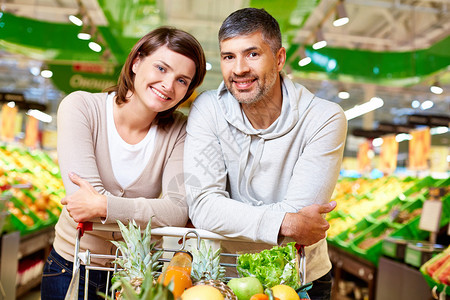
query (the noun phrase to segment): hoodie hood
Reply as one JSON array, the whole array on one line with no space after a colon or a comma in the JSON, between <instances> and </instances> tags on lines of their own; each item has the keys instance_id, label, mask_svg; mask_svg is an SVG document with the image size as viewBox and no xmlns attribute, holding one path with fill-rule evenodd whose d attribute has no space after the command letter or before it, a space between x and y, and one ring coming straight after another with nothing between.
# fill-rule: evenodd
<instances>
[{"instance_id":1,"label":"hoodie hood","mask_svg":"<svg viewBox=\"0 0 450 300\"><path fill-rule=\"evenodd\" d=\"M314 95L303 86L295 83L282 74L281 76L282 96L282 110L280 115L275 122L265 129L255 129L248 120L243 112L239 103L235 98L228 90L224 82L221 83L217 91L217 97L219 106L223 113L228 123L240 131L248 135L255 135L266 140L277 138L289 132L295 126L303 112L306 110L314 97Z\"/></svg>"},{"instance_id":2,"label":"hoodie hood","mask_svg":"<svg viewBox=\"0 0 450 300\"><path fill-rule=\"evenodd\" d=\"M290 79L285 76L281 75L282 96L283 101L280 116L267 129L255 129L251 124L241 109L239 102L232 95L227 89L223 81L217 91L218 104L226 120L230 126L235 128L243 134L236 136L236 141L241 147L235 151L239 153L238 171L235 179L240 201L256 206L264 205L264 202L256 197L251 184L253 178L258 171L259 166L264 153L266 142L284 135L290 132L297 124L303 114L311 103L314 95L301 85L293 83Z\"/></svg>"}]
</instances>

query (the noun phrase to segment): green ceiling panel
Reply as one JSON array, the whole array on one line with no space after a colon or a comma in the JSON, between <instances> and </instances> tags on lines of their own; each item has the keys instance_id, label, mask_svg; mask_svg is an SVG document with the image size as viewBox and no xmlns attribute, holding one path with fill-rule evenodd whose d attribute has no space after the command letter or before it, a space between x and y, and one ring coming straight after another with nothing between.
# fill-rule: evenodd
<instances>
[{"instance_id":1,"label":"green ceiling panel","mask_svg":"<svg viewBox=\"0 0 450 300\"><path fill-rule=\"evenodd\" d=\"M29 53L22 53L32 57L36 56L40 57L45 56L41 59L50 60L65 60L72 61L76 60L97 61L101 55L89 49L88 45L88 41L78 40L77 35L81 28L71 24L49 23L17 16L7 13L0 13L0 41L2 41L0 46L10 51L16 49L28 49Z\"/></svg>"},{"instance_id":2,"label":"green ceiling panel","mask_svg":"<svg viewBox=\"0 0 450 300\"><path fill-rule=\"evenodd\" d=\"M298 44L292 45L287 52L290 67L296 72L303 76L308 73L314 73L317 78L330 78L345 81L374 83L386 85L405 86L416 84L424 79L423 78L445 68L450 65L450 37L448 37L428 49L406 52L376 52L326 47L316 51L310 47L306 47L306 54L311 57L312 62L306 66L302 67L298 65L299 57L297 53L299 46Z\"/></svg>"},{"instance_id":3,"label":"green ceiling panel","mask_svg":"<svg viewBox=\"0 0 450 300\"><path fill-rule=\"evenodd\" d=\"M300 76L321 79L329 78L343 81L362 82L401 86L407 86L417 83L450 65L450 36L427 49L408 52L376 52L326 47L317 51L307 46L306 51L312 58L312 63L305 67L298 67L297 44L290 44L298 29L302 27L313 10L318 6L319 0L282 0L278 1L264 0L250 0L250 6L259 8L263 7L279 21L283 36L283 43L287 48L289 66ZM0 49L47 61L53 64L55 75L67 72L63 65L72 70L75 62L83 62L102 63L101 54L88 49L88 41L79 40L76 36L81 28L69 23L52 23L35 20L0 12ZM139 38L154 28L165 23L164 12L159 11L156 0L135 0L131 7L128 0L118 0L114 1L98 0L109 25L98 27L114 57L117 65L108 66L118 71L125 60L131 48ZM103 80L112 80L113 75L88 74L85 78L98 76ZM71 92L69 85L58 84L64 92Z\"/></svg>"}]
</instances>

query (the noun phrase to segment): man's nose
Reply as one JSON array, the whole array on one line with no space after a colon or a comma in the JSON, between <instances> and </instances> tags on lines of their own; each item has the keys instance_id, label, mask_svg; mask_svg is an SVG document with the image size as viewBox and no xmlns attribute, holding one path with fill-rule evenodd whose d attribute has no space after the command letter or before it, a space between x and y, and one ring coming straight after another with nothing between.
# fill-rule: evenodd
<instances>
[{"instance_id":1,"label":"man's nose","mask_svg":"<svg viewBox=\"0 0 450 300\"><path fill-rule=\"evenodd\" d=\"M245 74L245 73L249 72L250 69L248 64L245 58L237 58L235 61L235 66L234 64L233 72L237 75Z\"/></svg>"}]
</instances>

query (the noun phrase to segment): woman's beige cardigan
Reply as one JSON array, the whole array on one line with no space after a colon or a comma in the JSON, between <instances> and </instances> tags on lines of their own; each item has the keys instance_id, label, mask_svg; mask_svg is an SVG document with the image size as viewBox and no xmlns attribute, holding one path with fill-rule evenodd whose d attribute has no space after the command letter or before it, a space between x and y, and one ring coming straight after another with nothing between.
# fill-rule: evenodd
<instances>
[{"instance_id":1,"label":"woman's beige cardigan","mask_svg":"<svg viewBox=\"0 0 450 300\"><path fill-rule=\"evenodd\" d=\"M91 93L78 91L70 94L62 101L58 109L57 120L57 130L58 134L57 151L61 173L67 196L73 193L79 188L68 179L68 172L76 173L86 180L100 193L107 195L107 215L105 219L95 221L106 223L114 223L118 220L124 222L133 219L144 228L152 217L152 227L167 226L185 226L188 219L188 209L186 204L183 174L183 150L186 133L185 129L186 117L180 113L176 113L174 123L166 128L158 128L153 154L142 173L127 187L122 187L115 178L112 170L108 145L106 114L106 93ZM54 250L68 261L73 261L77 223L70 217L65 207L55 228L56 232L54 243ZM120 234L109 232L94 231L85 233L81 240L81 251L88 249L93 253L115 254L115 249L110 241L120 239ZM94 264L105 264L105 261L97 260Z\"/></svg>"}]
</instances>

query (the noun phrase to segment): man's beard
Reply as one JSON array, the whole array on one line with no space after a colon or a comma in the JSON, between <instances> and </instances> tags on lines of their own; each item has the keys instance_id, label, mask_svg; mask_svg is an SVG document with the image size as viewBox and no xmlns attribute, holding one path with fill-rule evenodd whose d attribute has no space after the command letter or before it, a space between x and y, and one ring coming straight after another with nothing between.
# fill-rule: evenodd
<instances>
[{"instance_id":1,"label":"man's beard","mask_svg":"<svg viewBox=\"0 0 450 300\"><path fill-rule=\"evenodd\" d=\"M230 92L239 103L244 104L253 104L258 102L268 97L276 82L277 76L280 76L276 71L276 66L274 72L266 74L261 81L260 78L255 76L257 85L255 90L248 92L241 92L237 89L235 87L233 83L233 78L230 78L227 82L227 87Z\"/></svg>"}]
</instances>

